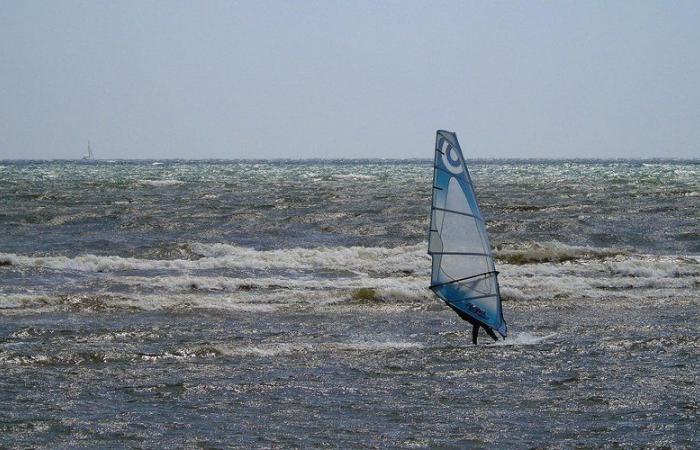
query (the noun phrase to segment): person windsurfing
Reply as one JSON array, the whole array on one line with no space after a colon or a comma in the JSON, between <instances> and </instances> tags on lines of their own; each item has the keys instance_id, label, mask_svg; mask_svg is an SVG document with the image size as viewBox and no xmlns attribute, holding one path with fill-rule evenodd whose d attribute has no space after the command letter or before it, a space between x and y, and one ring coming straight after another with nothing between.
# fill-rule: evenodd
<instances>
[{"instance_id":1,"label":"person windsurfing","mask_svg":"<svg viewBox=\"0 0 700 450\"><path fill-rule=\"evenodd\" d=\"M505 338L507 334L507 327L503 314L495 261L484 219L479 208L473 184L455 133L443 130L437 130L433 169L431 212L429 228L428 251L432 259L430 289L464 320L473 325L472 342L477 345L479 329L483 328L490 337L497 341L496 332Z\"/></svg>"},{"instance_id":2,"label":"person windsurfing","mask_svg":"<svg viewBox=\"0 0 700 450\"><path fill-rule=\"evenodd\" d=\"M479 329L483 328L486 333L495 341L499 341L497 337L493 330L488 326L474 319L468 315L462 312L458 309L453 307L452 309L457 313L459 317L471 324L473 328L472 331L472 343L477 346L478 340Z\"/></svg>"}]
</instances>

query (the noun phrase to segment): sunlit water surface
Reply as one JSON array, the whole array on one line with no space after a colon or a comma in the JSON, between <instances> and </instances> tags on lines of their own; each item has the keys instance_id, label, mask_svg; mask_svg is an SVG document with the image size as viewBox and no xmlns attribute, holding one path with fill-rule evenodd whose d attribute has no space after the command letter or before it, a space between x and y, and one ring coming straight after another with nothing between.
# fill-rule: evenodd
<instances>
[{"instance_id":1,"label":"sunlit water surface","mask_svg":"<svg viewBox=\"0 0 700 450\"><path fill-rule=\"evenodd\" d=\"M696 161L472 161L470 167L496 252L506 319L512 336L500 343L472 346L466 325L428 291L430 263L426 248L432 165L427 161L282 161L0 162L0 447L405 447L485 448L639 446L697 447L700 329L697 324L700 299L700 164Z\"/></svg>"}]
</instances>

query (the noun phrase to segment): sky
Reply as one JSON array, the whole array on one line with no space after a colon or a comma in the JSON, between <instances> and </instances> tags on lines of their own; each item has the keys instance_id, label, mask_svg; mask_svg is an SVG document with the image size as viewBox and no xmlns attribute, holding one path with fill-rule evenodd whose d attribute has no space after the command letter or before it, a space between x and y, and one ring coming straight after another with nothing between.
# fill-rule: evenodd
<instances>
[{"instance_id":1,"label":"sky","mask_svg":"<svg viewBox=\"0 0 700 450\"><path fill-rule=\"evenodd\" d=\"M81 158L89 139L97 158L432 158L435 129L455 130L467 158L700 158L700 1L446 1L117 1L28 1L0 0L0 159Z\"/></svg>"}]
</instances>

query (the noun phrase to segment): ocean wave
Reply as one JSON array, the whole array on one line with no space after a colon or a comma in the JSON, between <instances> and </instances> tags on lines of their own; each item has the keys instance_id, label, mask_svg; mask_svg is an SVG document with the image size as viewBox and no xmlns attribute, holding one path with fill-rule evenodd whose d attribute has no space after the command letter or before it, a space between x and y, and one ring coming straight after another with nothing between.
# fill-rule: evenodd
<instances>
[{"instance_id":1,"label":"ocean wave","mask_svg":"<svg viewBox=\"0 0 700 450\"><path fill-rule=\"evenodd\" d=\"M349 272L359 276L381 275L424 276L429 274L431 261L424 244L420 244L392 247L329 247L262 250L222 243L195 243L183 244L181 255L187 255L188 259L154 259L86 254L73 257L59 256L29 256L10 253L0 253L0 265L23 266L87 272L106 272L164 270L186 271L191 270L232 269L306 271ZM586 266L590 262L605 262L603 269L617 275L632 276L657 276L674 277L698 274L700 263L696 257L639 255L615 249L570 246L558 243L527 243L516 246L500 247L496 252L497 263L502 274L519 270L514 267L532 265L522 269L528 272L535 271L539 274L549 273L559 275L569 267L577 267L582 270L595 266ZM569 266L560 263L583 264L580 266Z\"/></svg>"},{"instance_id":2,"label":"ocean wave","mask_svg":"<svg viewBox=\"0 0 700 450\"><path fill-rule=\"evenodd\" d=\"M170 360L201 359L221 356L220 352L213 346L190 346L154 353L128 352L113 350L107 351L101 350L52 353L48 354L39 353L29 354L7 351L0 349L0 364L16 365L75 366L80 366L109 363L122 362Z\"/></svg>"},{"instance_id":3,"label":"ocean wave","mask_svg":"<svg viewBox=\"0 0 700 450\"><path fill-rule=\"evenodd\" d=\"M190 248L200 259L145 259L114 256L82 255L71 258L63 256L27 256L5 253L0 253L0 261L11 265L41 267L53 269L93 272L103 272L137 270L165 270L238 269L254 269L258 270L277 269L302 270L336 270L353 271L361 273L420 273L427 274L430 266L430 260L422 244L390 248L376 247L340 247L307 249L299 248L260 251L250 248L224 244L190 244Z\"/></svg>"},{"instance_id":4,"label":"ocean wave","mask_svg":"<svg viewBox=\"0 0 700 450\"><path fill-rule=\"evenodd\" d=\"M291 342L287 343L283 342L264 344L237 346L230 345L224 346L216 346L217 350L222 354L228 356L241 355L250 356L248 355L266 357L305 352L329 352L327 351L366 352L401 351L425 348L424 344L420 342L387 340L356 340L358 341L336 342L297 343Z\"/></svg>"},{"instance_id":5,"label":"ocean wave","mask_svg":"<svg viewBox=\"0 0 700 450\"><path fill-rule=\"evenodd\" d=\"M113 281L133 286L152 288L170 291L195 290L208 291L250 291L264 289L290 289L313 290L326 290L333 289L346 290L369 289L378 291L377 295L381 296L382 292L390 293L393 289L402 293L426 288L428 281L428 277L347 277L327 279L307 276L298 278L282 277L247 277L243 278L216 276L200 276L184 275L182 276L165 276L145 277L123 276L114 279Z\"/></svg>"},{"instance_id":6,"label":"ocean wave","mask_svg":"<svg viewBox=\"0 0 700 450\"><path fill-rule=\"evenodd\" d=\"M73 223L86 220L93 219L101 219L104 217L102 215L93 213L84 212L82 213L70 214L62 215L58 215L49 220L47 223L52 226L58 226L63 225L69 223Z\"/></svg>"},{"instance_id":7,"label":"ocean wave","mask_svg":"<svg viewBox=\"0 0 700 450\"><path fill-rule=\"evenodd\" d=\"M0 313L7 314L15 311L26 310L40 311L42 309L51 302L52 296L49 294L45 294L0 294Z\"/></svg>"},{"instance_id":8,"label":"ocean wave","mask_svg":"<svg viewBox=\"0 0 700 450\"><path fill-rule=\"evenodd\" d=\"M31 313L56 312L70 312L99 313L107 311L144 311L214 309L230 311L256 313L273 312L281 307L294 305L299 295L299 291L291 295L267 294L254 297L247 295L219 296L196 294L171 294L167 295L151 294L141 294L131 295L125 294L103 293L98 295L72 294L57 294L46 293L38 294L0 294L0 315L10 316ZM317 302L319 306L324 306L324 300L319 298Z\"/></svg>"},{"instance_id":9,"label":"ocean wave","mask_svg":"<svg viewBox=\"0 0 700 450\"><path fill-rule=\"evenodd\" d=\"M45 284L34 288L32 295L6 293L0 296L0 312L5 315L30 310L102 311L114 309L178 309L207 308L254 312L265 312L288 307L311 308L365 307L432 308L439 303L429 289L430 260L422 244L389 248L371 247L296 248L273 250L257 250L225 244L208 244L194 243L187 246L194 259L145 259L110 256L84 255L71 258L62 256L26 256L14 254L0 254L0 271L9 266L16 268L13 272L36 271L36 276L55 277L46 269L66 272L61 286ZM501 293L505 302L554 301L564 299L630 299L637 303L647 301L683 301L678 292L694 292L700 282L700 258L694 257L615 254L604 258L605 250L585 249L579 259L522 264L498 263ZM96 282L102 287L100 295L88 291Z\"/></svg>"},{"instance_id":10,"label":"ocean wave","mask_svg":"<svg viewBox=\"0 0 700 450\"><path fill-rule=\"evenodd\" d=\"M600 341L598 345L607 351L616 352L635 353L649 351L667 351L672 348L677 351L684 350L695 353L700 343L700 341L697 336L677 336L672 338L667 336L658 336L641 339L633 339L620 336L613 339Z\"/></svg>"},{"instance_id":11,"label":"ocean wave","mask_svg":"<svg viewBox=\"0 0 700 450\"><path fill-rule=\"evenodd\" d=\"M322 352L385 352L390 351L399 352L425 348L424 344L419 342L384 340L361 340L344 342L274 342L251 345L222 344L188 345L150 353L136 351L104 350L65 351L57 353L36 353L30 354L0 349L0 363L9 365L80 366L119 362L202 359L225 357L269 357L299 353Z\"/></svg>"},{"instance_id":12,"label":"ocean wave","mask_svg":"<svg viewBox=\"0 0 700 450\"><path fill-rule=\"evenodd\" d=\"M625 256L630 254L628 250L611 248L597 248L585 246L572 246L555 241L543 242L534 242L533 241L520 243L504 243L496 247L495 255L498 260L512 264L526 264L546 262L561 262L585 259L600 259L618 256Z\"/></svg>"},{"instance_id":13,"label":"ocean wave","mask_svg":"<svg viewBox=\"0 0 700 450\"><path fill-rule=\"evenodd\" d=\"M675 259L663 258L658 258L636 259L630 258L623 260L610 260L605 262L606 265L613 274L629 277L662 278L674 278L700 275L700 262L693 258L684 258L680 257Z\"/></svg>"},{"instance_id":14,"label":"ocean wave","mask_svg":"<svg viewBox=\"0 0 700 450\"><path fill-rule=\"evenodd\" d=\"M294 277L232 277L183 274L148 276L122 275L116 273L99 275L101 293L83 292L68 294L73 290L90 289L83 276L59 286L35 288L33 294L19 293L0 293L0 315L13 315L31 312L60 311L97 313L121 310L182 310L207 309L254 313L272 312L282 309L328 311L349 308L418 309L428 311L440 310L443 306L428 288L429 276L399 276L373 277L362 275L333 278ZM568 264L558 273L547 263L540 265L517 266L501 266L501 294L506 303L515 303L601 300L601 306L615 300L623 300L631 309L671 301L678 305L699 300L692 294L700 281L700 272L698 263L680 269L687 275L672 277L657 271L647 271L648 277L636 272L630 276L619 275L609 269L606 262L590 262L585 264ZM648 261L655 266L659 261Z\"/></svg>"},{"instance_id":15,"label":"ocean wave","mask_svg":"<svg viewBox=\"0 0 700 450\"><path fill-rule=\"evenodd\" d=\"M169 292L250 292L254 294L267 290L281 290L298 291L341 292L336 298L357 303L390 302L400 303L421 302L433 298L428 288L430 281L428 276L390 276L386 277L354 276L331 278L316 278L309 276L294 278L285 276L273 277L234 277L212 276L175 275L171 276L141 277L125 276L114 278L117 282L141 289L156 289ZM629 289L661 289L668 290L693 288L700 277L700 269L689 267L673 268L674 262L646 261L653 267L660 265L668 268L669 272L648 268L648 276L642 276L637 272L630 276L618 276L615 271L606 271L607 263L584 267L570 274L548 270L526 272L515 266L501 268L501 292L505 300L527 300L545 297L549 298L568 297L605 297ZM683 272L683 276L671 276Z\"/></svg>"}]
</instances>

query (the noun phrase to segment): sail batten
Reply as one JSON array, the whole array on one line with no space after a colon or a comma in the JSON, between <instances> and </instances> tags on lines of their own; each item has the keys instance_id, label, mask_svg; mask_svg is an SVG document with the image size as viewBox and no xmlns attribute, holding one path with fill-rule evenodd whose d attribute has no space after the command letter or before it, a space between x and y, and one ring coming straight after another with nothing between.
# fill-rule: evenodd
<instances>
[{"instance_id":1,"label":"sail batten","mask_svg":"<svg viewBox=\"0 0 700 450\"><path fill-rule=\"evenodd\" d=\"M494 260L484 220L479 208L473 184L455 133L439 130L436 135L431 213L430 219L428 252L433 259L430 289L462 317L499 332L504 338L507 333L507 327L502 315L501 300Z\"/></svg>"},{"instance_id":2,"label":"sail batten","mask_svg":"<svg viewBox=\"0 0 700 450\"><path fill-rule=\"evenodd\" d=\"M439 252L429 251L428 253L431 255L466 255L479 256L492 257L492 255L486 253L470 252Z\"/></svg>"},{"instance_id":3,"label":"sail batten","mask_svg":"<svg viewBox=\"0 0 700 450\"><path fill-rule=\"evenodd\" d=\"M480 218L480 217L473 214L457 211L449 209L437 207L433 207L434 210L442 211L450 213L458 214L472 217L476 217Z\"/></svg>"},{"instance_id":4,"label":"sail batten","mask_svg":"<svg viewBox=\"0 0 700 450\"><path fill-rule=\"evenodd\" d=\"M431 289L445 285L475 278L482 276L485 276L496 275L500 272L496 271L492 271L490 272L486 272L457 279L439 284L433 285L430 286Z\"/></svg>"}]
</instances>

